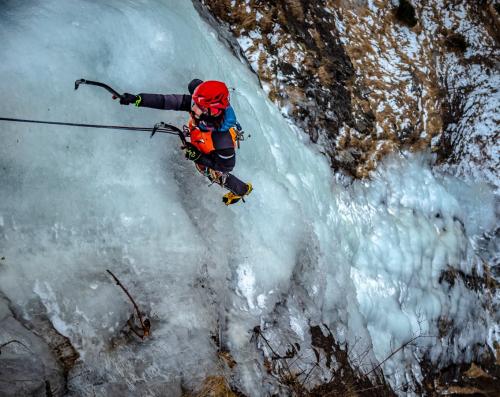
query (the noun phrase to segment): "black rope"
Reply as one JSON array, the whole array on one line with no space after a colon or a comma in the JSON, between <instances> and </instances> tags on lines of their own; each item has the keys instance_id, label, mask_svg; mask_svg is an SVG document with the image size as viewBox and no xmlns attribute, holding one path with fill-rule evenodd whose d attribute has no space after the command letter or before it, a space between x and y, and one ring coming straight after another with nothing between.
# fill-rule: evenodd
<instances>
[{"instance_id":1,"label":"black rope","mask_svg":"<svg viewBox=\"0 0 500 397\"><path fill-rule=\"evenodd\" d=\"M7 121L38 124L61 125L66 126L85 127L90 128L109 129L126 130L146 132L152 132L154 128L142 127L121 126L109 125L90 124L78 123L59 122L51 121L32 120L26 119L8 118L0 117L0 121ZM169 134L178 135L178 131L172 128L168 128L168 125L162 124L164 125L156 129L157 132L165 133Z\"/></svg>"}]
</instances>

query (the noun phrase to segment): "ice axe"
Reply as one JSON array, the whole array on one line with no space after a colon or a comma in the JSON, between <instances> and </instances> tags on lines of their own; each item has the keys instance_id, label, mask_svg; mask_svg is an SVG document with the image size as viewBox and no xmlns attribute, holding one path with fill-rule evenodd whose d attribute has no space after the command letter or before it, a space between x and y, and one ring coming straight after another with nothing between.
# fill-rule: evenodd
<instances>
[{"instance_id":1,"label":"ice axe","mask_svg":"<svg viewBox=\"0 0 500 397\"><path fill-rule=\"evenodd\" d=\"M156 132L160 132L164 133L175 134L179 136L184 146L185 146L186 142L185 136L182 130L172 125L162 122L156 124L152 130L150 137L151 139L155 134ZM94 85L105 89L113 95L113 99L123 98L123 95L118 93L118 92L108 85L103 83L84 79L80 79L75 81L75 90L77 90L81 84ZM131 127L130 128L124 127L118 127L124 129L136 129L145 130L145 128L141 128Z\"/></svg>"},{"instance_id":2,"label":"ice axe","mask_svg":"<svg viewBox=\"0 0 500 397\"><path fill-rule=\"evenodd\" d=\"M105 89L113 95L113 99L122 98L123 96L124 95L120 94L115 90L109 86L103 83L84 79L80 79L75 81L75 90L79 89L80 84L84 84L97 86Z\"/></svg>"},{"instance_id":3,"label":"ice axe","mask_svg":"<svg viewBox=\"0 0 500 397\"><path fill-rule=\"evenodd\" d=\"M162 122L160 122L156 124L155 125L150 136L151 139L154 135L159 129L164 130L171 131L177 133L182 142L183 146L186 146L186 140L184 132L176 126Z\"/></svg>"}]
</instances>

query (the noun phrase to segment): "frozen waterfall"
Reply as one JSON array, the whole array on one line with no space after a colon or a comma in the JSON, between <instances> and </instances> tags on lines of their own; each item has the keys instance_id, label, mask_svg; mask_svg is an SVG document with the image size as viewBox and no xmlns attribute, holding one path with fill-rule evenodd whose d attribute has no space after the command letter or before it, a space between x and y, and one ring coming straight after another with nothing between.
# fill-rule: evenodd
<instances>
[{"instance_id":1,"label":"frozen waterfall","mask_svg":"<svg viewBox=\"0 0 500 397\"><path fill-rule=\"evenodd\" d=\"M239 149L235 175L252 182L255 190L245 203L226 208L221 202L222 189L207 184L182 155L176 137L156 135L151 141L146 133L0 123L0 290L28 316L34 302L41 302L58 331L69 338L81 358L69 376L70 395L133 395L140 388L155 396L169 390L174 396L181 383L193 387L217 370L216 348L210 336L221 326L223 341L237 362L235 381L246 395L266 395L265 375L255 364L259 354L250 340L253 327L275 321L281 332L306 346L310 345L309 325L326 324L340 341L360 340L371 349L371 361L380 360L417 333L436 335L438 318L453 319L461 334L454 338L421 338L417 344L437 360L466 360L473 352L472 346L492 339L496 321L482 305L487 298L458 280L451 286L439 278L450 267L469 274L483 270L476 248L478 239L496 225L495 197L488 186L478 183L473 185L431 171L431 155L402 154L386 160L369 181L356 181L349 185L337 183L321 150L285 120L260 88L257 78L218 39L217 33L202 20L188 0L45 1L0 2L0 66L2 101L0 116L76 122L151 126L160 120L181 126L186 120L186 114L118 105L105 91L90 86L73 91L73 83L78 77L107 82L122 92L184 93L191 78L224 80L233 89L231 100L241 124L251 136ZM142 307L153 317L152 336L144 341L109 346L131 314L131 305L105 272L109 268L124 282ZM403 361L415 367L417 354L407 349L385 363L383 369L395 387L405 380ZM0 343L17 337L0 328Z\"/></svg>"}]
</instances>

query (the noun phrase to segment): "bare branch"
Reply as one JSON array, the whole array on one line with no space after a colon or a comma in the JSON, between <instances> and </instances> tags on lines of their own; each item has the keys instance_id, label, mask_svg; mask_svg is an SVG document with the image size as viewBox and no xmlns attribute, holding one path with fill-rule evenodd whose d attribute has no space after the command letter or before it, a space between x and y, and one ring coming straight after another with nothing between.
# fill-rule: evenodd
<instances>
[{"instance_id":1,"label":"bare branch","mask_svg":"<svg viewBox=\"0 0 500 397\"><path fill-rule=\"evenodd\" d=\"M398 348L390 353L387 357L371 370L367 373L363 375L367 376L379 368L387 361L396 354L407 346L411 344L416 340L420 338L426 337L430 337L435 338L435 336L429 335L418 335L406 342Z\"/></svg>"},{"instance_id":2,"label":"bare branch","mask_svg":"<svg viewBox=\"0 0 500 397\"><path fill-rule=\"evenodd\" d=\"M318 364L315 363L311 368L305 378L302 383L302 386L306 387L305 386L309 377L313 371L313 370L317 368Z\"/></svg>"},{"instance_id":3,"label":"bare branch","mask_svg":"<svg viewBox=\"0 0 500 397\"><path fill-rule=\"evenodd\" d=\"M128 297L132 303L138 316L141 326L143 332L142 336L138 333L131 326L132 331L139 337L142 339L145 337L149 336L150 332L150 323L149 319L143 319L143 316L138 306L135 301L126 288L120 281L109 269L105 270L110 274L115 281L118 286L123 290Z\"/></svg>"}]
</instances>

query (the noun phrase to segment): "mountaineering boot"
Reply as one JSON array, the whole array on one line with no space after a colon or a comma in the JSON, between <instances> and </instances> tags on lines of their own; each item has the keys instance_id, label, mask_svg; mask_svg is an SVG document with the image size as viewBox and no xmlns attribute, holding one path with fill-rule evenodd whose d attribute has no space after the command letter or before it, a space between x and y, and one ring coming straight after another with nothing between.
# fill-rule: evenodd
<instances>
[{"instance_id":1,"label":"mountaineering boot","mask_svg":"<svg viewBox=\"0 0 500 397\"><path fill-rule=\"evenodd\" d=\"M202 165L195 163L196 169L204 176L209 179L212 183L216 183L229 190L229 192L224 195L222 200L226 206L236 203L241 199L244 201L243 197L249 195L253 189L252 183L245 183L230 173L225 173L218 171L216 171Z\"/></svg>"},{"instance_id":2,"label":"mountaineering boot","mask_svg":"<svg viewBox=\"0 0 500 397\"><path fill-rule=\"evenodd\" d=\"M232 192L229 192L224 195L222 200L225 205L227 206L236 203L241 199L244 201L243 197L248 195L252 192L253 188L251 183L247 183L249 184L246 184L246 192L242 195L238 195Z\"/></svg>"},{"instance_id":3,"label":"mountaineering boot","mask_svg":"<svg viewBox=\"0 0 500 397\"><path fill-rule=\"evenodd\" d=\"M250 194L253 190L253 187L251 183L247 183L247 186L248 188L244 195L245 195L245 196Z\"/></svg>"}]
</instances>

